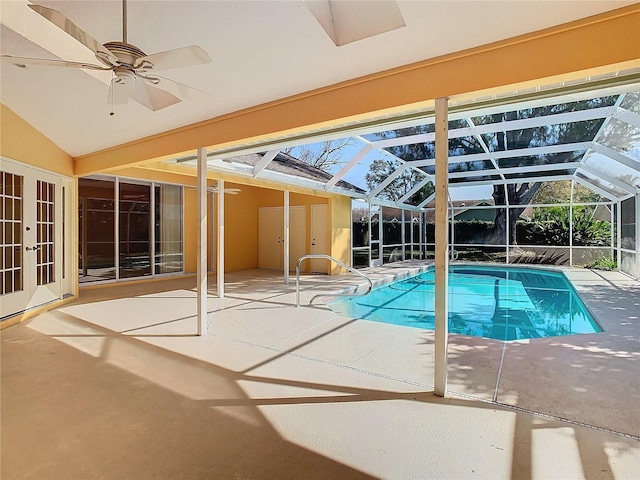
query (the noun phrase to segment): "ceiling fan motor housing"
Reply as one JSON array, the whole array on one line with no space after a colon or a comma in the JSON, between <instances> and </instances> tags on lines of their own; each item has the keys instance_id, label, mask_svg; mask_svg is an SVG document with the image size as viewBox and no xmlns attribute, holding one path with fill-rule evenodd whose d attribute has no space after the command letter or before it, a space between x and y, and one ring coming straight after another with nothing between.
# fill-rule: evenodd
<instances>
[{"instance_id":1,"label":"ceiling fan motor housing","mask_svg":"<svg viewBox=\"0 0 640 480\"><path fill-rule=\"evenodd\" d=\"M142 50L135 46L127 43L119 42L109 42L104 44L104 47L110 52L118 58L118 63L123 66L134 68L138 59L147 56ZM97 59L108 66L113 67L114 65L107 60L96 54Z\"/></svg>"}]
</instances>

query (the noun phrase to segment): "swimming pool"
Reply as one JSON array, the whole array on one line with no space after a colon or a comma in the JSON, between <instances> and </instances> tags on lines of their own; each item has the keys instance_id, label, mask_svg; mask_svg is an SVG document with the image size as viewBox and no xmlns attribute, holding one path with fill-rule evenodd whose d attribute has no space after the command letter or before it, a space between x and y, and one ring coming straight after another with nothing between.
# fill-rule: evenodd
<instances>
[{"instance_id":1,"label":"swimming pool","mask_svg":"<svg viewBox=\"0 0 640 480\"><path fill-rule=\"evenodd\" d=\"M563 273L518 267L473 266L449 266L449 332L466 335L503 340L526 339L599 332L603 331L583 303ZM354 318L433 330L435 319L434 307L435 273L432 268L422 274L376 288L366 296L344 297L328 303L337 314Z\"/></svg>"}]
</instances>

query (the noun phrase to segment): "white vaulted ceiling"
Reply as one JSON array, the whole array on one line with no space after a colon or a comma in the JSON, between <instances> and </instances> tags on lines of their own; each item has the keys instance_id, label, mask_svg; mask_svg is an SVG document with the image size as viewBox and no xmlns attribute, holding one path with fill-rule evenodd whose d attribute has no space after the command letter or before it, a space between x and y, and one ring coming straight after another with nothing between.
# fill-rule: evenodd
<instances>
[{"instance_id":1,"label":"white vaulted ceiling","mask_svg":"<svg viewBox=\"0 0 640 480\"><path fill-rule=\"evenodd\" d=\"M209 93L195 101L187 101L153 112L132 101L115 109L116 115L110 116L107 95L111 73L32 65L25 69L4 62L0 65L1 101L72 156L83 155L235 111L369 74L504 39L615 9L636 2L630 1L397 1L405 26L381 25L379 34L337 47L305 2L296 0L276 1L128 1L128 41L149 54L190 45L198 45L210 55L212 63L162 72L164 76ZM26 0L1 0L0 5L0 54L97 63L91 52L27 7ZM39 0L38 4L57 10L102 43L122 40L121 23L122 7L119 1L63 1ZM354 22L354 31L362 17L333 19L343 30L346 22Z\"/></svg>"}]
</instances>

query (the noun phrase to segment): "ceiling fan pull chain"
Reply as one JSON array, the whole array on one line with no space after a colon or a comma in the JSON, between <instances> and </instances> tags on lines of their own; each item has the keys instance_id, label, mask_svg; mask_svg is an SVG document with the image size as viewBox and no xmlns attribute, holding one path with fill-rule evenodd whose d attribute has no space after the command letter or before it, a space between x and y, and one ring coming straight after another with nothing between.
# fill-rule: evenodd
<instances>
[{"instance_id":1,"label":"ceiling fan pull chain","mask_svg":"<svg viewBox=\"0 0 640 480\"><path fill-rule=\"evenodd\" d=\"M112 78L109 91L110 95L109 94L110 100L110 111L109 116L114 116L115 114L113 106L114 106L114 82L115 76L112 71Z\"/></svg>"}]
</instances>

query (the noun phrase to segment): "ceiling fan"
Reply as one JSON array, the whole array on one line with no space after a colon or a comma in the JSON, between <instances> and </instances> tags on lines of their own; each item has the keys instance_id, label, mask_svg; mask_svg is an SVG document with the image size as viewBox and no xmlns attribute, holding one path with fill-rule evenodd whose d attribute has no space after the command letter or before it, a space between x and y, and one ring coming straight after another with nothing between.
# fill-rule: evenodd
<instances>
[{"instance_id":1,"label":"ceiling fan","mask_svg":"<svg viewBox=\"0 0 640 480\"><path fill-rule=\"evenodd\" d=\"M182 99L165 89L168 88L184 99L188 99L194 94L207 94L188 86L156 75L156 71L209 63L211 59L207 53L199 47L193 45L148 55L139 48L127 42L127 0L123 0L122 28L123 34L123 41L113 41L101 44L58 11L35 4L27 5L33 10L91 50L102 65L61 60L43 59L6 55L2 55L3 59L23 68L27 65L37 65L67 67L92 70L111 71L113 76L110 85L107 100L111 105L110 115L114 115L113 105L128 103L129 98L154 111L179 103Z\"/></svg>"},{"instance_id":2,"label":"ceiling fan","mask_svg":"<svg viewBox=\"0 0 640 480\"><path fill-rule=\"evenodd\" d=\"M224 193L227 194L236 195L241 192L241 189L237 188L224 188ZM207 191L211 193L217 194L219 190L217 186L211 186L207 188Z\"/></svg>"}]
</instances>

